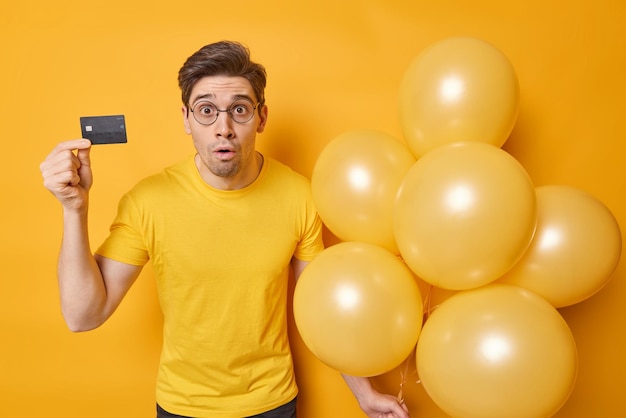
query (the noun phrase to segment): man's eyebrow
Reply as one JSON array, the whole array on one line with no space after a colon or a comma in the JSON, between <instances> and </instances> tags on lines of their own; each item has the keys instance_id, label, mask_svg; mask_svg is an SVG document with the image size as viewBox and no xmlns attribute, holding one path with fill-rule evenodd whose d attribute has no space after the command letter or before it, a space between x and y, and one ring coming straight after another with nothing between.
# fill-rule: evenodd
<instances>
[{"instance_id":1,"label":"man's eyebrow","mask_svg":"<svg viewBox=\"0 0 626 418\"><path fill-rule=\"evenodd\" d=\"M191 103L195 103L196 102L199 100L211 98L213 98L216 96L212 93L207 93L199 95L195 97L194 97Z\"/></svg>"},{"instance_id":2,"label":"man's eyebrow","mask_svg":"<svg viewBox=\"0 0 626 418\"><path fill-rule=\"evenodd\" d=\"M212 93L204 93L206 94L201 94L193 98L193 100L189 103L195 103L201 100L208 99L215 99L216 96ZM238 100L243 99L247 100L251 102L255 102L254 101L248 94L235 94L231 96L231 100L234 101Z\"/></svg>"},{"instance_id":3,"label":"man's eyebrow","mask_svg":"<svg viewBox=\"0 0 626 418\"><path fill-rule=\"evenodd\" d=\"M241 99L245 99L251 102L253 102L253 100L249 95L245 94L237 94L232 96L233 101Z\"/></svg>"}]
</instances>

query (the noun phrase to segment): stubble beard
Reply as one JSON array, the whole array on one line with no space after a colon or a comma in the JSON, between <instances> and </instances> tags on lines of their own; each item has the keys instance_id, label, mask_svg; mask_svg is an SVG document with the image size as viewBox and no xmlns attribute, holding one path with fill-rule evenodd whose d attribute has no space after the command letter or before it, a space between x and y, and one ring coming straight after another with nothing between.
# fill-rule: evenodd
<instances>
[{"instance_id":1,"label":"stubble beard","mask_svg":"<svg viewBox=\"0 0 626 418\"><path fill-rule=\"evenodd\" d=\"M219 177L226 178L233 177L240 173L241 169L241 162L238 158L237 160L223 161L213 161L205 162L205 164L212 174Z\"/></svg>"},{"instance_id":2,"label":"stubble beard","mask_svg":"<svg viewBox=\"0 0 626 418\"><path fill-rule=\"evenodd\" d=\"M224 178L233 178L240 175L245 166L250 163L253 158L255 158L256 152L253 152L249 154L242 154L240 150L235 157L235 158L227 160L222 160L215 158L210 154L204 157L199 153L198 154L202 164L208 169L210 173L217 177Z\"/></svg>"}]
</instances>

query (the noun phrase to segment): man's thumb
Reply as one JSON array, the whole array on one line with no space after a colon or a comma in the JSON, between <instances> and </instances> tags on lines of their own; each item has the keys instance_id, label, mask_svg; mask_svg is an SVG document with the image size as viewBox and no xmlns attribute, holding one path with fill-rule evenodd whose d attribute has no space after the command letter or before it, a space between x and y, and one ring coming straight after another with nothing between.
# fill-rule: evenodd
<instances>
[{"instance_id":1,"label":"man's thumb","mask_svg":"<svg viewBox=\"0 0 626 418\"><path fill-rule=\"evenodd\" d=\"M90 155L91 145L87 146L89 147L83 148L79 148L77 151L77 157L81 165L81 167L85 166L89 167L90 165Z\"/></svg>"}]
</instances>

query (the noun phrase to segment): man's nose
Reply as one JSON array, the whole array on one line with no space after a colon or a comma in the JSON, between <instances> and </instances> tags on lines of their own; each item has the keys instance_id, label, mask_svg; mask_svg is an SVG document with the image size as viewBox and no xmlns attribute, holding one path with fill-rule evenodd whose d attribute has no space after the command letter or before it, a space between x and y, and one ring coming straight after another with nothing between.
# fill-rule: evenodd
<instances>
[{"instance_id":1,"label":"man's nose","mask_svg":"<svg viewBox=\"0 0 626 418\"><path fill-rule=\"evenodd\" d=\"M234 133L233 124L234 122L228 111L220 111L220 112L215 123L217 132L218 135L229 139L234 137Z\"/></svg>"}]
</instances>

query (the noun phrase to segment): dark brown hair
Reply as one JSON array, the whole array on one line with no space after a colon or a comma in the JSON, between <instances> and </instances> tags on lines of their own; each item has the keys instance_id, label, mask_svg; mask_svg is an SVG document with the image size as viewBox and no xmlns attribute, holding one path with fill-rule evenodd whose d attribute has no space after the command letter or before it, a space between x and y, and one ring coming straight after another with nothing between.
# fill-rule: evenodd
<instances>
[{"instance_id":1,"label":"dark brown hair","mask_svg":"<svg viewBox=\"0 0 626 418\"><path fill-rule=\"evenodd\" d=\"M250 60L250 52L248 48L240 43L232 41L220 41L203 47L188 58L179 71L178 82L181 92L183 104L188 107L192 89L199 80L207 76L214 76L218 75L235 77L239 76L248 79L259 103L265 103L264 91L266 84L266 72L263 66Z\"/></svg>"}]
</instances>

